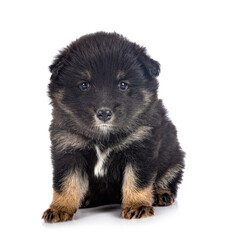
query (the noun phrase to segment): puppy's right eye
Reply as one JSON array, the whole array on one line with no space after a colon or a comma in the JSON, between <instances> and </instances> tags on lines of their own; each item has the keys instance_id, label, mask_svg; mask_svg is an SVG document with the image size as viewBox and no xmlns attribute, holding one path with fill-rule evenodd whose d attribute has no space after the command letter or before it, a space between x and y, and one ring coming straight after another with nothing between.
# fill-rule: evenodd
<instances>
[{"instance_id":1,"label":"puppy's right eye","mask_svg":"<svg viewBox=\"0 0 226 240\"><path fill-rule=\"evenodd\" d=\"M80 90L85 91L87 91L88 90L90 86L89 82L82 82L79 86Z\"/></svg>"},{"instance_id":2,"label":"puppy's right eye","mask_svg":"<svg viewBox=\"0 0 226 240\"><path fill-rule=\"evenodd\" d=\"M121 88L119 89L123 91L127 90L128 86L129 85L125 82L121 81L120 83L119 81L118 87Z\"/></svg>"}]
</instances>

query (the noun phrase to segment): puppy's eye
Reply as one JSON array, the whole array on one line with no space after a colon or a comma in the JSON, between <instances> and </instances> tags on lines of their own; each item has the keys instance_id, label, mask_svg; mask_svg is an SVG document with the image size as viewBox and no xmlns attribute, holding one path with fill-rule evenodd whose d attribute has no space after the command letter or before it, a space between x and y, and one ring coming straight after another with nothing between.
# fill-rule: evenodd
<instances>
[{"instance_id":1,"label":"puppy's eye","mask_svg":"<svg viewBox=\"0 0 226 240\"><path fill-rule=\"evenodd\" d=\"M85 91L87 91L90 87L90 86L89 82L82 82L79 86L80 90Z\"/></svg>"},{"instance_id":2,"label":"puppy's eye","mask_svg":"<svg viewBox=\"0 0 226 240\"><path fill-rule=\"evenodd\" d=\"M119 81L118 87L121 88L119 89L124 91L127 90L128 86L128 84L122 81L120 83Z\"/></svg>"}]
</instances>

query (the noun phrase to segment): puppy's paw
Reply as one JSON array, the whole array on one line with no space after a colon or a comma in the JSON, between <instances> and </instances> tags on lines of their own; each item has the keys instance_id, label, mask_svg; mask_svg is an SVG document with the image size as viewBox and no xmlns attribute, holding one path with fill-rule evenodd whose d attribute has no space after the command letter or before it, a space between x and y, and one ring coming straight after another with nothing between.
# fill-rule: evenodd
<instances>
[{"instance_id":1,"label":"puppy's paw","mask_svg":"<svg viewBox=\"0 0 226 240\"><path fill-rule=\"evenodd\" d=\"M43 214L42 218L43 218L45 222L52 223L65 221L72 220L73 214L67 212L62 210L52 209L54 208L50 208L46 210Z\"/></svg>"},{"instance_id":2,"label":"puppy's paw","mask_svg":"<svg viewBox=\"0 0 226 240\"><path fill-rule=\"evenodd\" d=\"M149 206L140 206L136 207L132 206L127 206L122 209L121 216L124 218L129 219L142 218L154 215L154 211L153 207Z\"/></svg>"},{"instance_id":3,"label":"puppy's paw","mask_svg":"<svg viewBox=\"0 0 226 240\"><path fill-rule=\"evenodd\" d=\"M171 205L175 202L175 198L173 194L172 194L170 190L164 189L157 189L155 193L153 206L167 206Z\"/></svg>"}]
</instances>

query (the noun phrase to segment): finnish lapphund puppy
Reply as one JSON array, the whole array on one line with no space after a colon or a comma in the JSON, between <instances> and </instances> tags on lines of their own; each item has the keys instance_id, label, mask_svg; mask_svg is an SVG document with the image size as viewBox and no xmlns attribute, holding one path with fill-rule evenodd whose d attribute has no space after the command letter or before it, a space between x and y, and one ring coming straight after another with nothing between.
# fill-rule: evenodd
<instances>
[{"instance_id":1,"label":"finnish lapphund puppy","mask_svg":"<svg viewBox=\"0 0 226 240\"><path fill-rule=\"evenodd\" d=\"M44 222L57 222L71 220L79 208L100 206L101 205L118 203L122 205L121 217L128 219L143 218L154 214L153 206L167 206L174 203L177 193L178 185L182 179L184 164L184 154L178 142L176 128L167 116L167 112L157 94L158 86L157 77L160 71L160 65L147 54L145 48L129 41L124 37L116 33L97 32L99 33L86 35L73 42L59 53L49 68L52 74L49 86L49 95L53 109L52 114L53 118L50 127L53 174L53 199L49 208L43 213Z\"/></svg>"}]
</instances>

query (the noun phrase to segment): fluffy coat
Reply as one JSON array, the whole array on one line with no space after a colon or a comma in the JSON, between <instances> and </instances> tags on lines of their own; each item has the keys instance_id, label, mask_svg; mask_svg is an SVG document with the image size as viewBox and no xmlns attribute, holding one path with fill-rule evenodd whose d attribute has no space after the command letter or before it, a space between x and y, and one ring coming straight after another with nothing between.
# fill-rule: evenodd
<instances>
[{"instance_id":1,"label":"fluffy coat","mask_svg":"<svg viewBox=\"0 0 226 240\"><path fill-rule=\"evenodd\" d=\"M129 41L119 34L100 32L84 36L73 42L56 57L50 68L52 74L49 86L49 94L53 108L53 118L50 128L52 146L53 180L53 200L49 208L44 212L43 217L46 222L54 222L70 220L79 207L92 207L107 204L118 203L122 204L122 217L131 219L154 215L153 206L166 206L173 203L177 194L178 185L181 181L184 167L184 154L180 147L177 137L177 132L175 127L167 116L167 112L157 94L158 84L157 77L160 71L160 64L148 56L145 48Z\"/></svg>"}]
</instances>

